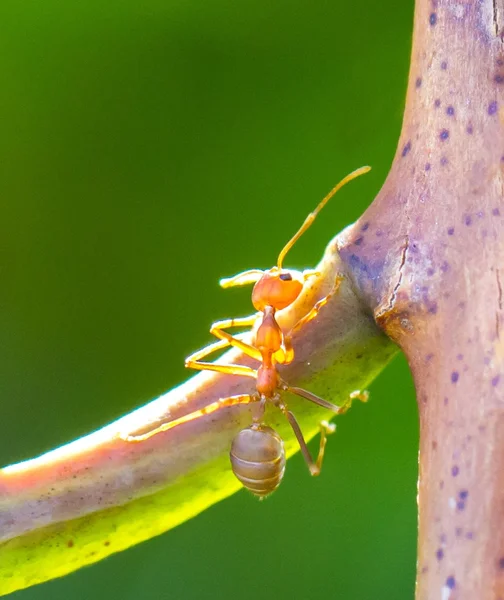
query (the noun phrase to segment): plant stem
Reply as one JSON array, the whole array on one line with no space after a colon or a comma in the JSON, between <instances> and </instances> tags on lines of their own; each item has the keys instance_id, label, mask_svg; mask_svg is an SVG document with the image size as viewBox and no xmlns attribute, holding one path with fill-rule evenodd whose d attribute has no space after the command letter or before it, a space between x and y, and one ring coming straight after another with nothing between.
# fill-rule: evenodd
<instances>
[{"instance_id":1,"label":"plant stem","mask_svg":"<svg viewBox=\"0 0 504 600\"><path fill-rule=\"evenodd\" d=\"M36 459L0 470L0 595L60 576L161 533L193 516L239 489L240 485L230 470L229 451L234 434L251 423L251 404L227 408L159 433L142 441L126 441L129 435L139 435L230 395L252 393L255 382L249 378L206 373L195 376L186 383L97 432ZM296 355L295 361L281 370L281 376L292 386L300 385L340 405L349 404L351 391L366 387L396 352L396 348L376 325L345 278L336 293L314 320L300 328L293 339ZM290 309L279 313L280 324L287 330L321 298L331 290L342 271L335 243L331 243L305 293ZM314 436L322 419L332 418L333 414L305 400L289 396L286 400L298 419L307 440ZM272 409L267 415L267 422L277 430L286 442L287 455L293 454L298 448L285 417ZM250 365L250 360L231 350L225 355L227 360Z\"/></svg>"}]
</instances>

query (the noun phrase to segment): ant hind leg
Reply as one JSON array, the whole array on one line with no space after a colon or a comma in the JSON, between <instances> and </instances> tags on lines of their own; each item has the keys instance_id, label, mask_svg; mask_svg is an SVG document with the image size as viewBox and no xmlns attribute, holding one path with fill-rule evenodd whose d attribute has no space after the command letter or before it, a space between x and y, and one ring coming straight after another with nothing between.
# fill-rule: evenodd
<instances>
[{"instance_id":1,"label":"ant hind leg","mask_svg":"<svg viewBox=\"0 0 504 600\"><path fill-rule=\"evenodd\" d=\"M339 414L343 411L341 407L330 402L302 388L287 385L283 380L280 384L280 389L291 393L301 397L312 402L317 405L332 411L337 414Z\"/></svg>"},{"instance_id":2,"label":"ant hind leg","mask_svg":"<svg viewBox=\"0 0 504 600\"><path fill-rule=\"evenodd\" d=\"M317 476L320 474L327 441L327 436L335 431L335 425L323 420L320 424L320 444L317 458L314 462L298 423L293 413L289 411L284 405L280 407L286 416L293 430L296 437L302 453L312 476Z\"/></svg>"}]
</instances>

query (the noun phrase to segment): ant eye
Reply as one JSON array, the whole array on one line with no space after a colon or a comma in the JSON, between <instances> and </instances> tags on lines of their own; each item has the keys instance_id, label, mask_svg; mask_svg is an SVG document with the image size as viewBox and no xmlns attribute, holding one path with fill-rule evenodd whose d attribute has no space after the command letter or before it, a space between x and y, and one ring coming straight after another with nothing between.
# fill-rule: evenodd
<instances>
[{"instance_id":1,"label":"ant eye","mask_svg":"<svg viewBox=\"0 0 504 600\"><path fill-rule=\"evenodd\" d=\"M282 273L279 275L279 279L283 281L292 281L292 275L288 272L284 273Z\"/></svg>"}]
</instances>

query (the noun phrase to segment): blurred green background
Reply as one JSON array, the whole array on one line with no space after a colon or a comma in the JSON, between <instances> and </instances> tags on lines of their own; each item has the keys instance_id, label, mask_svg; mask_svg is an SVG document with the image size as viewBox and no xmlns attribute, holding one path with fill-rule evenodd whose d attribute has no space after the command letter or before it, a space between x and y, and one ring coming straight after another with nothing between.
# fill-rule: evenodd
<instances>
[{"instance_id":1,"label":"blurred green background","mask_svg":"<svg viewBox=\"0 0 504 600\"><path fill-rule=\"evenodd\" d=\"M0 464L26 459L98 428L186 379L183 357L209 341L208 326L214 319L250 313L250 289L221 291L217 279L248 268L271 266L282 246L326 192L347 172L369 163L374 171L342 191L288 259L292 267L315 265L331 237L359 216L380 188L393 157L401 123L409 59L413 13L413 0L342 2L300 0L120 1L3 0L0 9L0 171L1 377ZM314 598L402 600L413 597L416 541L417 417L412 382L403 357L396 359L372 387L371 403L353 408L329 443L323 477L311 479L300 456L290 461L283 485L262 504L243 491L164 535L62 579L16 593L20 600L86 599Z\"/></svg>"}]
</instances>

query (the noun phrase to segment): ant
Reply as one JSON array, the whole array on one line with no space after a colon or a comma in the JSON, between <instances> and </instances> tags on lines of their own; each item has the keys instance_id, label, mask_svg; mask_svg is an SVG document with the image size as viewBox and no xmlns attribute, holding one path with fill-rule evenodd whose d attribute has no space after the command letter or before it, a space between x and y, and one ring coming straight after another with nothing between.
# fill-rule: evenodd
<instances>
[{"instance_id":1,"label":"ant","mask_svg":"<svg viewBox=\"0 0 504 600\"><path fill-rule=\"evenodd\" d=\"M224 408L240 404L259 403L252 425L240 431L233 440L230 453L231 464L234 474L247 489L259 497L264 497L274 491L282 480L285 468L285 452L283 442L277 432L264 424L263 419L267 401L279 408L289 421L311 474L315 476L320 474L328 434L334 432L335 426L325 421L320 422L320 444L317 459L313 460L297 420L282 399L282 392L290 392L337 414L343 412L342 408L325 400L306 390L288 385L279 375L277 365L288 365L295 359L291 341L294 333L317 316L320 310L338 290L342 277L338 276L331 291L314 305L287 333L283 332L276 319L276 312L292 305L302 292L307 281L318 273L311 270L303 272L283 269L284 259L288 252L312 224L318 214L331 198L348 182L369 171L371 167L365 166L354 171L341 180L306 218L302 226L281 250L276 265L265 271L253 269L219 281L223 289L255 283L252 293L252 303L257 312L247 317L219 321L211 325L210 333L220 340L190 355L185 362L186 367L199 370L207 370L227 374L245 376L257 380L255 393L238 395L220 399L199 410L167 423L143 435L125 437L129 441L141 441L161 432ZM257 369L242 365L204 362L200 360L217 351L232 345L260 363ZM223 330L238 327L252 327L262 315L262 319L252 344L241 339L241 334L234 336ZM367 393L353 392L350 397L367 401Z\"/></svg>"}]
</instances>

